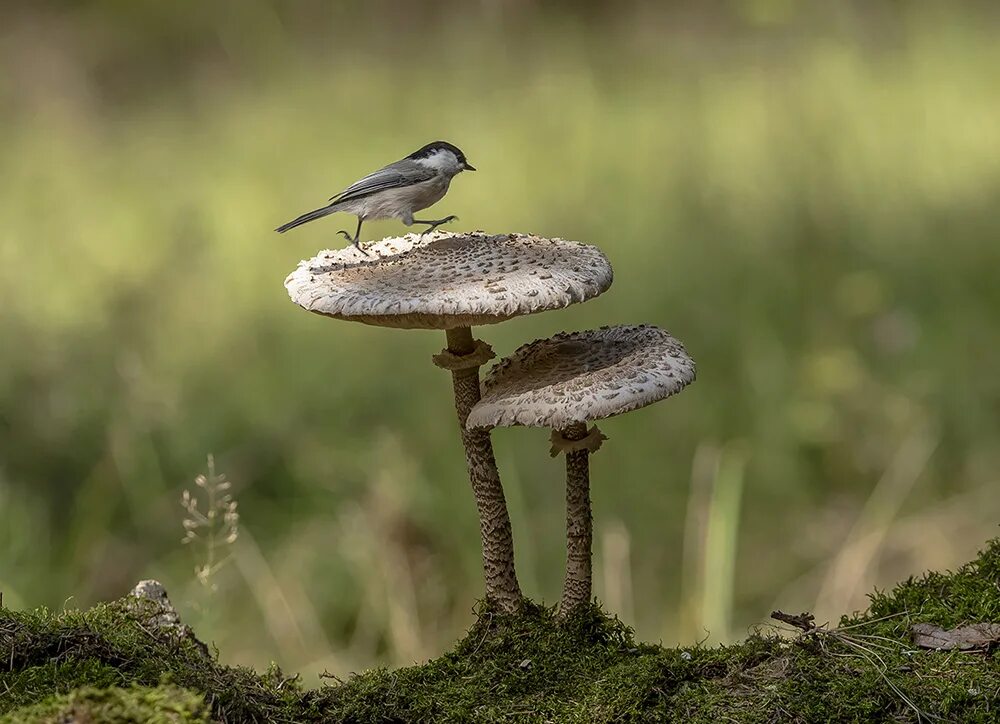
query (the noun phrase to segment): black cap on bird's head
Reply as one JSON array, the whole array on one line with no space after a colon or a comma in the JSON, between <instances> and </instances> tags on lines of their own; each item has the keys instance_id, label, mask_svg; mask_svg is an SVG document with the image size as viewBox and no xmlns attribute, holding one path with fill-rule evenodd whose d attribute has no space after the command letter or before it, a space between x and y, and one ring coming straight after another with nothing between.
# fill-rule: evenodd
<instances>
[{"instance_id":1,"label":"black cap on bird's head","mask_svg":"<svg viewBox=\"0 0 1000 724\"><path fill-rule=\"evenodd\" d=\"M455 155L463 170L476 171L476 169L468 163L464 153L456 146L448 142L439 140L427 144L421 148L406 157L415 160L428 158L441 151L448 151Z\"/></svg>"}]
</instances>

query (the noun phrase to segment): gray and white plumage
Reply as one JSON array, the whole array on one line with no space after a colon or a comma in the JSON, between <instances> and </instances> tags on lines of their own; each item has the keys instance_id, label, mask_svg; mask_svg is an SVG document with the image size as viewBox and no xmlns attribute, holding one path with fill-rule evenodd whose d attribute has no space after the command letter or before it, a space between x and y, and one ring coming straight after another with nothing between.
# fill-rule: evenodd
<instances>
[{"instance_id":1,"label":"gray and white plumage","mask_svg":"<svg viewBox=\"0 0 1000 724\"><path fill-rule=\"evenodd\" d=\"M437 203L447 193L452 177L465 170L477 170L467 162L463 152L455 146L445 141L437 141L426 145L403 159L388 165L364 177L330 199L330 204L302 215L275 230L282 233L303 224L336 212L345 212L358 216L358 228L353 238L341 231L357 247L362 223L368 220L395 218L409 226L415 223L427 224L432 229L455 218L424 221L414 219L414 213Z\"/></svg>"}]
</instances>

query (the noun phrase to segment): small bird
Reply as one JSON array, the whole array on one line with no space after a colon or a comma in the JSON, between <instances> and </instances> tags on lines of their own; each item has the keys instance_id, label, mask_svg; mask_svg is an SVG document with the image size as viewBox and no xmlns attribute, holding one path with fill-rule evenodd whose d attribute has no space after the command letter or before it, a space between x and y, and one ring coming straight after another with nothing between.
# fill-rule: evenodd
<instances>
[{"instance_id":1,"label":"small bird","mask_svg":"<svg viewBox=\"0 0 1000 724\"><path fill-rule=\"evenodd\" d=\"M345 229L339 232L360 251L367 255L358 242L362 225L366 220L393 218L401 220L405 225L422 224L429 226L423 233L427 233L441 225L457 219L455 215L435 220L416 220L413 214L434 204L444 197L454 176L463 171L475 171L459 148L445 141L436 141L426 145L402 159L386 166L366 176L331 198L329 205L306 213L276 229L280 233L336 212L346 212L358 216L358 225L353 238Z\"/></svg>"}]
</instances>

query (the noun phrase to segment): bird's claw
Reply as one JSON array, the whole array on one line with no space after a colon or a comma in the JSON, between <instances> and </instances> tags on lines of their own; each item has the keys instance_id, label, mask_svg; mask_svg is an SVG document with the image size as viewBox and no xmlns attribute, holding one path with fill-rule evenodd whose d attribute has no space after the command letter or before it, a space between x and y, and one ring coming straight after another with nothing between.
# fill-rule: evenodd
<instances>
[{"instance_id":1,"label":"bird's claw","mask_svg":"<svg viewBox=\"0 0 1000 724\"><path fill-rule=\"evenodd\" d=\"M438 226L458 220L458 216L454 215L451 215L436 222L420 233L420 237L425 235L436 230Z\"/></svg>"},{"instance_id":2,"label":"bird's claw","mask_svg":"<svg viewBox=\"0 0 1000 724\"><path fill-rule=\"evenodd\" d=\"M361 253L365 256L371 256L360 244L360 242L358 238L351 236L348 232L344 230L340 230L338 233L340 234L348 241Z\"/></svg>"}]
</instances>

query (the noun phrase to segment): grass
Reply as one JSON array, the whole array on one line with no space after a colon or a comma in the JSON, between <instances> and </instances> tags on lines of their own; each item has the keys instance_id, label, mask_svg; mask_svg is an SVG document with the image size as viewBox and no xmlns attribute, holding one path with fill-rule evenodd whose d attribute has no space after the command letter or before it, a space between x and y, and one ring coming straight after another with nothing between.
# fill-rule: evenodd
<instances>
[{"instance_id":1,"label":"grass","mask_svg":"<svg viewBox=\"0 0 1000 724\"><path fill-rule=\"evenodd\" d=\"M995 73L1000 57L988 10L907 6L880 18L795 11L784 22L722 18L709 22L638 6L607 23L561 14L517 20L456 12L433 36L344 14L315 20L313 41L256 0L235 17L191 11L139 24L115 5L95 31L98 7L57 26L3 19L0 125L0 588L11 607L89 605L119 596L141 577L164 579L189 622L218 643L230 664L274 659L308 677L425 660L469 628L481 585L477 525L445 378L428 360L444 344L439 334L364 328L303 314L287 301L280 281L298 261L333 243L339 218L281 238L270 230L371 168L441 136L460 144L480 171L458 179L439 211L461 216L460 228L533 231L597 243L615 264L615 287L585 305L476 331L502 354L535 337L608 323L656 322L681 338L699 364L699 383L673 400L601 426L614 442L592 460L596 539L628 540L629 576L596 574L598 583L628 580L638 637L667 643L736 640L776 601L826 617L865 606L864 593L915 569L953 566L996 530L1000 384L997 377L1000 151ZM556 601L563 567L563 474L532 431L500 431L494 438L506 486L518 488L514 523L519 568L534 572L528 592L535 600ZM701 584L678 590L692 462L698 449L743 450L742 496L719 516L712 551L733 571L723 612L704 609ZM242 533L210 593L192 580L193 554L182 546L180 495L212 451L241 503ZM901 459L921 455L925 432L932 448L914 474ZM370 229L377 236L403 230L388 221ZM866 504L881 479L886 497Z\"/></svg>"},{"instance_id":2,"label":"grass","mask_svg":"<svg viewBox=\"0 0 1000 724\"><path fill-rule=\"evenodd\" d=\"M8 724L66 711L70 707L96 712L94 721L132 721L119 711L151 711L163 721L205 721L207 704L214 720L295 722L593 722L688 721L692 722L859 721L994 721L995 692L1000 686L1000 663L995 652L937 652L913 648L909 627L920 621L948 627L965 622L996 621L1000 616L1000 539L991 542L975 560L952 573L934 573L905 581L890 592L874 594L867 612L843 617L835 629L824 628L790 639L763 629L732 646L668 648L636 642L631 629L592 606L559 625L549 609L529 604L521 616L504 616L482 608L470 632L448 653L416 667L369 670L318 689L306 690L274 668L262 675L221 664L190 642L156 632L144 615L115 602L84 612L0 612L0 659L11 662L0 674L6 697L0 700L0 721Z\"/></svg>"}]
</instances>

